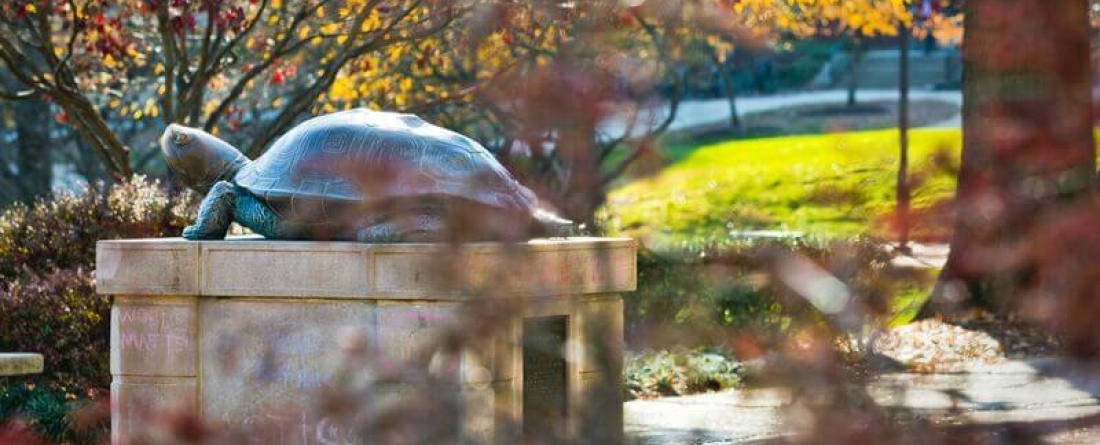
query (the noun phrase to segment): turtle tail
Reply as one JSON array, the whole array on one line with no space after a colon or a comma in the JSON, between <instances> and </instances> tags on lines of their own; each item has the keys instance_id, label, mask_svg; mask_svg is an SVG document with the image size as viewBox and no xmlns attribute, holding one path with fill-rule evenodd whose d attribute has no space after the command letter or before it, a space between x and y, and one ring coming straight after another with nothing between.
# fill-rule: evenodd
<instances>
[{"instance_id":1,"label":"turtle tail","mask_svg":"<svg viewBox=\"0 0 1100 445\"><path fill-rule=\"evenodd\" d=\"M577 231L576 225L573 221L562 218L546 210L539 208L535 208L532 212L532 216L535 227L536 234L540 236L555 237L566 237L576 235Z\"/></svg>"}]
</instances>

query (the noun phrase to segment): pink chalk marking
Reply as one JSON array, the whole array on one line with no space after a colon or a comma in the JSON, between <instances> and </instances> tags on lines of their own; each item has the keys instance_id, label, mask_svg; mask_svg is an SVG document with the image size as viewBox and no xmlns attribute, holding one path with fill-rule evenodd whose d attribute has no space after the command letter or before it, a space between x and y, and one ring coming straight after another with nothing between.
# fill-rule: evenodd
<instances>
[{"instance_id":1,"label":"pink chalk marking","mask_svg":"<svg viewBox=\"0 0 1100 445\"><path fill-rule=\"evenodd\" d=\"M119 307L119 322L131 325L140 325L151 328L179 328L184 326L187 322L188 315L177 310L154 307L126 306Z\"/></svg>"},{"instance_id":2,"label":"pink chalk marking","mask_svg":"<svg viewBox=\"0 0 1100 445\"><path fill-rule=\"evenodd\" d=\"M170 334L156 333L134 333L120 333L120 347L125 350L130 350L146 352L151 352L163 349L170 352L189 351L193 348L191 340L184 336Z\"/></svg>"}]
</instances>

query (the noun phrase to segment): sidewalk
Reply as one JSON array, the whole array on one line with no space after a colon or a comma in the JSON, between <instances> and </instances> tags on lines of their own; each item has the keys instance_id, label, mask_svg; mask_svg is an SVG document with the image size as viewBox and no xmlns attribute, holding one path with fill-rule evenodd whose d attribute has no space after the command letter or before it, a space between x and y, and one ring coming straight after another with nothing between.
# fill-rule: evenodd
<instances>
[{"instance_id":1,"label":"sidewalk","mask_svg":"<svg viewBox=\"0 0 1100 445\"><path fill-rule=\"evenodd\" d=\"M890 373L875 378L866 389L880 406L903 409L938 424L979 426L992 435L1004 434L1008 428L1030 427L1042 433L1046 444L1100 444L1100 427L1075 425L1072 420L1100 414L1097 396L1100 392L1100 379L1095 370L1086 370L1060 359L1036 359L1024 361L1008 361L993 365L977 365L964 373L934 374ZM782 389L767 388L739 390L685 397L630 401L625 404L626 434L638 445L721 444L759 444L794 433L783 426L784 407L790 402L790 394Z\"/></svg>"},{"instance_id":2,"label":"sidewalk","mask_svg":"<svg viewBox=\"0 0 1100 445\"><path fill-rule=\"evenodd\" d=\"M844 103L847 98L847 90L822 90L774 95L737 98L738 111L742 115L750 113L774 110L794 106L828 103ZM710 99L706 100L686 100L681 102L675 118L668 130L677 130L728 121L729 115L729 107L726 99ZM910 100L941 100L962 106L962 96L960 91L943 91L911 90ZM897 100L898 94L897 90L859 90L856 97L862 101ZM621 117L608 120L601 128L606 133L612 135L622 134L626 125L626 119ZM657 113L645 114L639 118L639 127L644 121L653 125L660 122L659 118L668 115L667 105ZM929 126L930 127L959 127L961 123L961 115ZM633 134L640 134L641 130L636 130Z\"/></svg>"}]
</instances>

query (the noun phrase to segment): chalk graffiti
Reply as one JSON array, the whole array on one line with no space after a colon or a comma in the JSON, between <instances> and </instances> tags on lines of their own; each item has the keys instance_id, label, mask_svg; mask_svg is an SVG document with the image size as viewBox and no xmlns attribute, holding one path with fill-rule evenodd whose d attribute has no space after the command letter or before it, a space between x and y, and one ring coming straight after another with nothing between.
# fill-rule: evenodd
<instances>
[{"instance_id":1,"label":"chalk graffiti","mask_svg":"<svg viewBox=\"0 0 1100 445\"><path fill-rule=\"evenodd\" d=\"M138 305L124 305L118 307L117 329L118 333L118 345L122 350L148 354L187 354L195 349L192 331L194 314L188 308L172 306Z\"/></svg>"},{"instance_id":2,"label":"chalk graffiti","mask_svg":"<svg viewBox=\"0 0 1100 445\"><path fill-rule=\"evenodd\" d=\"M119 334L120 341L119 344L123 349L145 352L154 352L160 350L170 353L180 353L191 351L193 347L191 339L187 336L174 334L158 333L142 333L124 332Z\"/></svg>"},{"instance_id":3,"label":"chalk graffiti","mask_svg":"<svg viewBox=\"0 0 1100 445\"><path fill-rule=\"evenodd\" d=\"M190 314L187 308L183 308L168 306L148 306L127 305L119 307L119 322L132 327L142 327L155 329L159 329L179 327L187 324L190 320Z\"/></svg>"},{"instance_id":4,"label":"chalk graffiti","mask_svg":"<svg viewBox=\"0 0 1100 445\"><path fill-rule=\"evenodd\" d=\"M437 305L410 306L384 305L361 311L350 311L343 305L316 304L300 312L289 311L286 306L267 306L274 309L257 311L254 306L227 303L205 308L203 355L215 359L203 361L203 399L214 416L241 423L248 433L257 437L250 442L278 445L346 445L364 443L361 431L347 428L339 419L320 417L317 413L283 412L270 413L271 408L285 404L293 406L322 388L339 388L351 379L380 372L394 371L401 373L414 368L457 376L460 369L460 354L442 352L436 343L445 326L455 319L457 306ZM349 347L349 342L361 346Z\"/></svg>"},{"instance_id":5,"label":"chalk graffiti","mask_svg":"<svg viewBox=\"0 0 1100 445\"><path fill-rule=\"evenodd\" d=\"M249 444L262 445L354 445L363 443L362 438L357 438L353 430L326 416L315 418L303 411L269 412L247 414L239 423L242 431L246 436ZM233 423L232 416L227 414L224 420Z\"/></svg>"}]
</instances>

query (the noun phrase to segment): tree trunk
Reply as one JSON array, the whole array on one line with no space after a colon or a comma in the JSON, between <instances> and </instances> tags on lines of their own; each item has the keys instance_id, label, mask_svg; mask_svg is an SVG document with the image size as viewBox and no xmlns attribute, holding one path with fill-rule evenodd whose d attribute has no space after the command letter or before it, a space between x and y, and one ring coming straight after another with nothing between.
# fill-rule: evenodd
<instances>
[{"instance_id":1,"label":"tree trunk","mask_svg":"<svg viewBox=\"0 0 1100 445\"><path fill-rule=\"evenodd\" d=\"M846 77L847 85L847 107L854 108L857 103L858 73L864 54L864 49L861 39L857 37L853 37L850 43L850 47L849 51L850 59Z\"/></svg>"},{"instance_id":2,"label":"tree trunk","mask_svg":"<svg viewBox=\"0 0 1100 445\"><path fill-rule=\"evenodd\" d=\"M119 181L128 179L133 174L129 159L129 150L111 129L93 103L86 97L81 94L55 88L52 92L57 104L65 111L68 123L74 130L93 150L102 162L107 173L114 180Z\"/></svg>"},{"instance_id":3,"label":"tree trunk","mask_svg":"<svg viewBox=\"0 0 1100 445\"><path fill-rule=\"evenodd\" d=\"M4 103L4 107L0 112L0 118L14 124L15 142L10 151L0 154L3 185L0 191L0 206L6 206L12 202L19 201L26 203L32 202L37 196L47 194L51 191L52 181L52 156L53 144L50 137L50 132L55 126L49 108L49 104L43 101L41 94L33 97ZM0 90L18 90L21 85L9 76L0 75ZM0 123L0 131L4 131L4 125Z\"/></svg>"},{"instance_id":4,"label":"tree trunk","mask_svg":"<svg viewBox=\"0 0 1100 445\"><path fill-rule=\"evenodd\" d=\"M909 94L909 28L902 23L899 27L899 91L898 114L899 142L899 160L896 185L896 213L898 242L899 250L903 252L909 252L909 232L910 228L909 219L911 194L908 179L908 162Z\"/></svg>"},{"instance_id":5,"label":"tree trunk","mask_svg":"<svg viewBox=\"0 0 1100 445\"><path fill-rule=\"evenodd\" d=\"M595 212L605 200L605 192L601 182L602 176L599 168L600 164L596 156L597 150L595 145L596 131L595 123L581 118L558 130L561 134L557 141L557 149L561 151L559 155L565 162L568 172L561 195L563 206L562 210L568 218L595 228Z\"/></svg>"},{"instance_id":6,"label":"tree trunk","mask_svg":"<svg viewBox=\"0 0 1100 445\"><path fill-rule=\"evenodd\" d=\"M729 126L733 129L740 129L741 124L736 102L737 97L736 84L725 62L719 56L714 48L710 48L711 61L716 69L725 95L728 102L730 116L729 117Z\"/></svg>"},{"instance_id":7,"label":"tree trunk","mask_svg":"<svg viewBox=\"0 0 1100 445\"><path fill-rule=\"evenodd\" d=\"M1036 270L1035 245L1029 245L1029 233L1047 217L1057 215L1095 191L1096 167L1091 115L1088 0L968 0L964 5L963 153L958 179L955 222L950 255L931 298L921 315L955 311L976 305L1002 311L1014 309L1022 292L1034 285L1031 274Z\"/></svg>"},{"instance_id":8,"label":"tree trunk","mask_svg":"<svg viewBox=\"0 0 1100 445\"><path fill-rule=\"evenodd\" d=\"M54 125L48 104L36 99L17 102L13 104L17 136L15 161L18 175L19 200L29 203L39 196L50 194L52 186L52 156L53 142L50 136L50 132Z\"/></svg>"}]
</instances>

